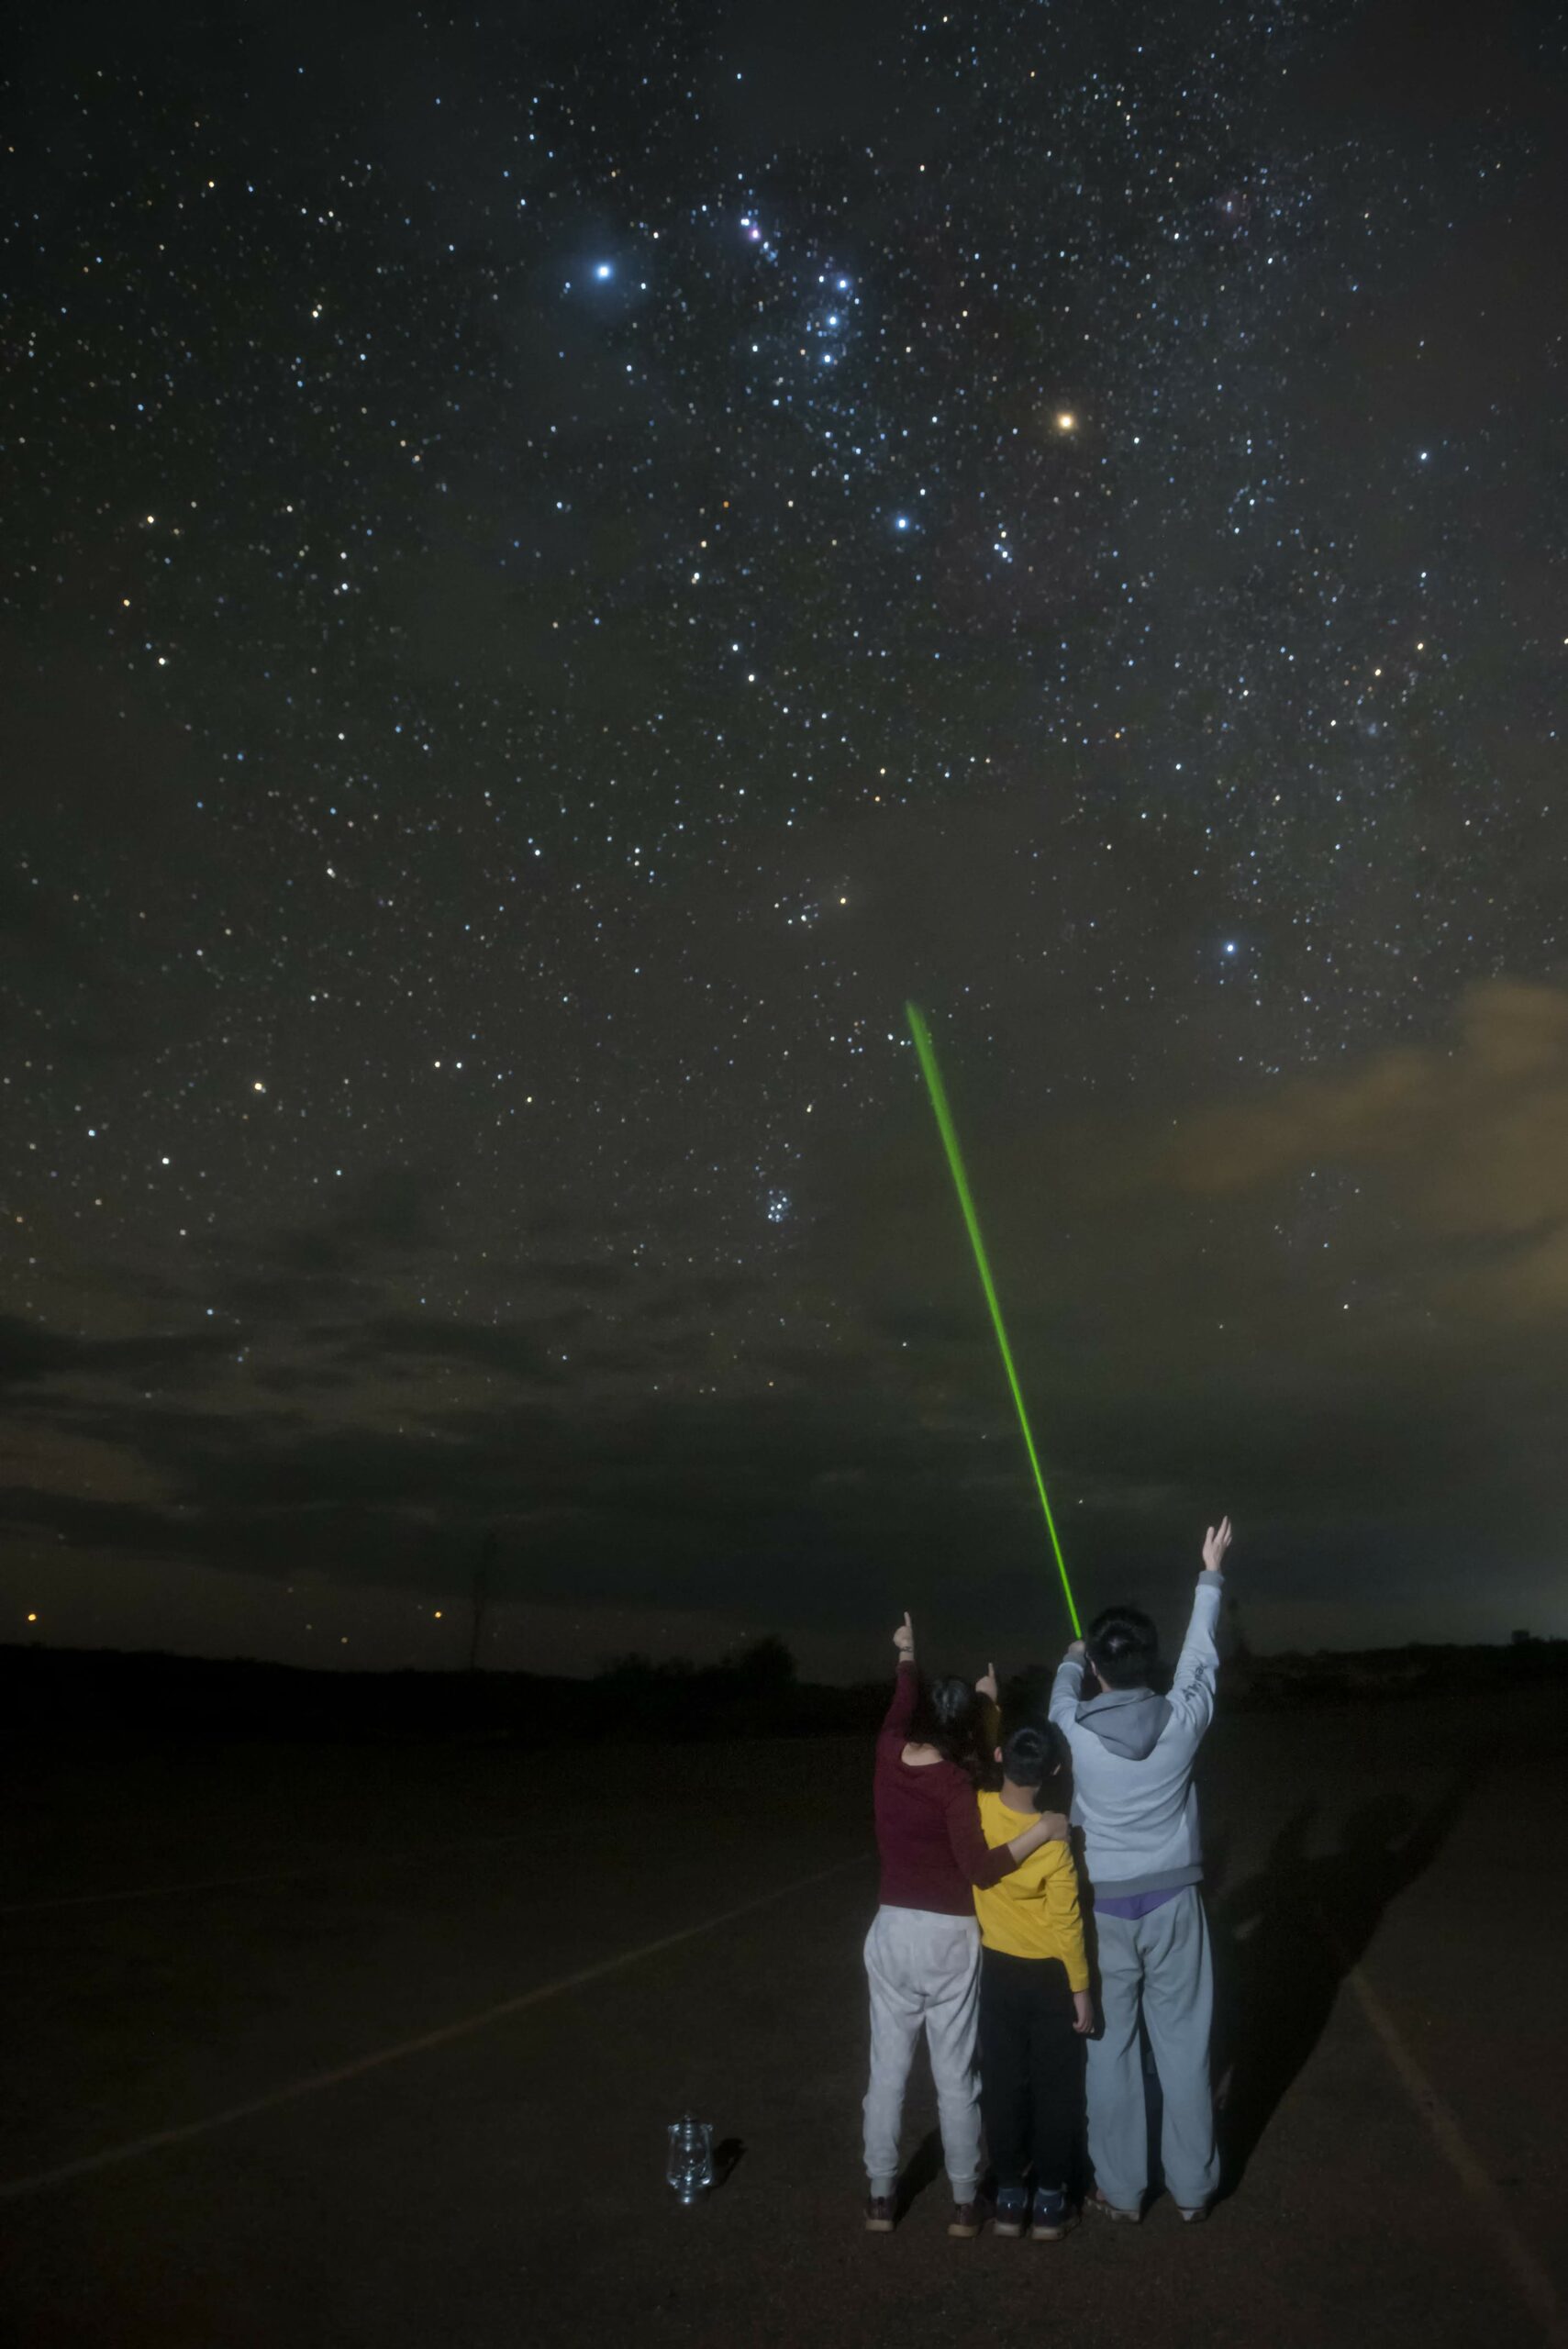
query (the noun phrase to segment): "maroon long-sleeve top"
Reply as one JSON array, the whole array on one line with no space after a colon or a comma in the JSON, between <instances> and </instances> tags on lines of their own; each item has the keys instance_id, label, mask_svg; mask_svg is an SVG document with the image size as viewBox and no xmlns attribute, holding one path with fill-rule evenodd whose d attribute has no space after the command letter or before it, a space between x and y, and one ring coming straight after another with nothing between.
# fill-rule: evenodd
<instances>
[{"instance_id":1,"label":"maroon long-sleeve top","mask_svg":"<svg viewBox=\"0 0 1568 2349\"><path fill-rule=\"evenodd\" d=\"M874 1810L881 1870L881 1904L954 1915L973 1915L972 1887L989 1887L1012 1871L1015 1863L1006 1846L988 1847L981 1831L974 1787L962 1769L946 1761L910 1765L902 1759L917 1692L917 1673L913 1664L901 1664L896 1673L895 1693L877 1741L874 1777Z\"/></svg>"}]
</instances>

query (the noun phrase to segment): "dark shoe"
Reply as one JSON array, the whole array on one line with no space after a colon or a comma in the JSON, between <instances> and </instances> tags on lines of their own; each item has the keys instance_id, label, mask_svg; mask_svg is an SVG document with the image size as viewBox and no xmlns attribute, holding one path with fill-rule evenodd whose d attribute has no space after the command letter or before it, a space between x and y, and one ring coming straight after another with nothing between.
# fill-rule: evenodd
<instances>
[{"instance_id":1,"label":"dark shoe","mask_svg":"<svg viewBox=\"0 0 1568 2349\"><path fill-rule=\"evenodd\" d=\"M1040 2188L1035 2193L1029 2239L1036 2242L1056 2242L1065 2236L1077 2224L1078 2213L1069 2203L1064 2191Z\"/></svg>"},{"instance_id":2,"label":"dark shoe","mask_svg":"<svg viewBox=\"0 0 1568 2349\"><path fill-rule=\"evenodd\" d=\"M995 2195L994 2233L999 2238L1017 2239L1023 2235L1029 2218L1029 2196L1026 2187L1000 2188Z\"/></svg>"},{"instance_id":3,"label":"dark shoe","mask_svg":"<svg viewBox=\"0 0 1568 2349\"><path fill-rule=\"evenodd\" d=\"M983 2209L977 2199L955 2203L947 2231L950 2237L961 2240L973 2240L980 2234L983 2221Z\"/></svg>"},{"instance_id":4,"label":"dark shoe","mask_svg":"<svg viewBox=\"0 0 1568 2349\"><path fill-rule=\"evenodd\" d=\"M1132 2208L1124 2208L1111 2204L1096 2186L1090 2206L1101 2215L1117 2221L1135 2224L1140 2222L1142 2215L1141 2205Z\"/></svg>"},{"instance_id":5,"label":"dark shoe","mask_svg":"<svg viewBox=\"0 0 1568 2349\"><path fill-rule=\"evenodd\" d=\"M869 2196L864 2205L864 2226L866 2232L882 2233L894 2232L895 2223L895 2199L890 2196Z\"/></svg>"}]
</instances>

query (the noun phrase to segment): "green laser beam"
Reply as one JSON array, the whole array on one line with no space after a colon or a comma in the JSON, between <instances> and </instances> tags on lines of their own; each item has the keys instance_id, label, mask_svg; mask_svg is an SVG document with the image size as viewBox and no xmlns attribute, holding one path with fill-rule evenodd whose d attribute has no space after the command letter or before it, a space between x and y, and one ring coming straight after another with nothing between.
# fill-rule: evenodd
<instances>
[{"instance_id":1,"label":"green laser beam","mask_svg":"<svg viewBox=\"0 0 1568 2349\"><path fill-rule=\"evenodd\" d=\"M917 1005L907 1002L906 1015L970 1239L983 1290L992 1318L1006 1374L1013 1397L1075 1638L1082 1636L1081 1627L990 1268L956 1133L929 1029Z\"/></svg>"}]
</instances>

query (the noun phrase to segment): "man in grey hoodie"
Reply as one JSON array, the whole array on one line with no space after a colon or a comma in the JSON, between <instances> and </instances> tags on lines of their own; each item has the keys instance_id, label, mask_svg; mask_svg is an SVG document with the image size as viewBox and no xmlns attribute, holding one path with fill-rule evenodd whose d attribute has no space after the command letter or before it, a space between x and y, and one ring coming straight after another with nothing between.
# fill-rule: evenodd
<instances>
[{"instance_id":1,"label":"man in grey hoodie","mask_svg":"<svg viewBox=\"0 0 1568 2349\"><path fill-rule=\"evenodd\" d=\"M1151 1687L1158 1653L1152 1622L1136 1609L1108 1609L1069 1649L1052 1682L1049 1713L1071 1748L1074 1787L1072 1818L1084 1831L1084 1859L1093 1887L1104 2030L1087 2044L1088 2148L1097 2181L1096 2200L1113 2218L1139 2220L1148 2183L1148 2143L1139 2028L1141 2009L1162 2094L1162 2160L1167 2185L1185 2221L1204 2218L1218 2182L1209 2065L1212 1972L1207 1928L1198 1887L1203 1869L1196 1798L1192 1781L1197 1749L1212 1717L1218 1657L1214 1637L1231 1531L1229 1519L1208 1531L1193 1611L1167 1697Z\"/></svg>"}]
</instances>

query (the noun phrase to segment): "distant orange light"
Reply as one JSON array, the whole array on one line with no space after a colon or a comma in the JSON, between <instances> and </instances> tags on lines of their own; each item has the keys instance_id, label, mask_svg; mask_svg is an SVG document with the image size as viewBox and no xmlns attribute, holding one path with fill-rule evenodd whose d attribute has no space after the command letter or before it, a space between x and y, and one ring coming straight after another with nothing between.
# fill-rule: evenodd
<instances>
[{"instance_id":1,"label":"distant orange light","mask_svg":"<svg viewBox=\"0 0 1568 2349\"><path fill-rule=\"evenodd\" d=\"M30 1623L37 1622L38 1619L36 1612L29 1612L26 1620Z\"/></svg>"}]
</instances>

